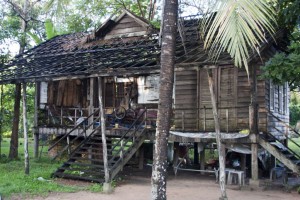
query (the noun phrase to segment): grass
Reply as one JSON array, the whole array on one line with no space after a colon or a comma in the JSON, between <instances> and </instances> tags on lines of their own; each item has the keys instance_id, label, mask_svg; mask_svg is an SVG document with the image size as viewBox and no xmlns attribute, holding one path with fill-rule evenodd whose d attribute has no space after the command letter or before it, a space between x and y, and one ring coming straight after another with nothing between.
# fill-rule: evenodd
<instances>
[{"instance_id":1,"label":"grass","mask_svg":"<svg viewBox=\"0 0 300 200\"><path fill-rule=\"evenodd\" d=\"M0 193L5 199L9 198L13 195L32 196L47 196L51 192L73 192L81 190L88 190L94 192L98 192L102 191L102 185L98 184L88 184L87 186L65 185L57 182L56 179L51 178L51 174L59 167L61 163L56 162L51 162L46 153L47 148L43 148L44 152L41 158L37 160L32 158L33 152L33 142L31 139L29 143L30 167L30 174L25 176L24 169L24 162L23 143L21 139L20 141L21 145L19 145L19 152L20 160L9 161L6 157L2 157L0 161ZM8 155L9 147L9 140L5 138L2 142L1 154Z\"/></svg>"},{"instance_id":2,"label":"grass","mask_svg":"<svg viewBox=\"0 0 300 200\"><path fill-rule=\"evenodd\" d=\"M300 155L300 149L297 145L292 142L289 141L288 145L289 147L290 148L296 153L299 155ZM296 138L292 138L294 139L292 140L300 146L300 137Z\"/></svg>"}]
</instances>

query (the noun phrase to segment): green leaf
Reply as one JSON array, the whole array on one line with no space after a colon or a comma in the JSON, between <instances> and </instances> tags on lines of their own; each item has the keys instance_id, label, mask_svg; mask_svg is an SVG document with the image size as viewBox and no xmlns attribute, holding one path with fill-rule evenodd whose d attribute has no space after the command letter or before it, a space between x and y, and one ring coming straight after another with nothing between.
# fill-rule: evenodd
<instances>
[{"instance_id":1,"label":"green leaf","mask_svg":"<svg viewBox=\"0 0 300 200\"><path fill-rule=\"evenodd\" d=\"M259 47L261 43L266 41L266 31L272 35L275 31L273 26L276 22L275 15L276 13L271 4L264 0L220 0L218 7L218 12L205 17L202 24L203 32L206 33L204 45L207 50L208 48L210 57L215 59L215 62L221 53L226 50L234 60L235 66L240 67L244 66L248 73L248 61L251 51L254 50L259 54Z\"/></svg>"},{"instance_id":2,"label":"green leaf","mask_svg":"<svg viewBox=\"0 0 300 200\"><path fill-rule=\"evenodd\" d=\"M52 22L50 19L47 19L45 22L45 27L46 35L47 39L50 39L56 36L57 35L57 31L56 31Z\"/></svg>"},{"instance_id":3,"label":"green leaf","mask_svg":"<svg viewBox=\"0 0 300 200\"><path fill-rule=\"evenodd\" d=\"M25 33L27 33L27 35L28 35L33 39L36 44L40 44L42 41L36 34L32 33L30 31Z\"/></svg>"}]
</instances>

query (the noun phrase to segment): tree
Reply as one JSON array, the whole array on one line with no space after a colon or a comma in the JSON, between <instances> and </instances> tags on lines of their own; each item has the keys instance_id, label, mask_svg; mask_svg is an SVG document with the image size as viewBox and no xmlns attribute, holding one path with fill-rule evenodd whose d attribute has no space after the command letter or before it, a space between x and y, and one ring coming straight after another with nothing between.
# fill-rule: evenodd
<instances>
[{"instance_id":1,"label":"tree","mask_svg":"<svg viewBox=\"0 0 300 200\"><path fill-rule=\"evenodd\" d=\"M288 82L291 90L292 90L296 89L300 87L300 81L298 77L300 76L300 32L298 28L295 28L295 31L292 33L291 38L291 42L288 48L285 52L276 53L262 68L264 72L263 77L266 78L272 79L273 82L280 85L285 83Z\"/></svg>"},{"instance_id":2,"label":"tree","mask_svg":"<svg viewBox=\"0 0 300 200\"><path fill-rule=\"evenodd\" d=\"M177 20L178 4L177 0L165 0L164 3L162 28L161 53L160 85L159 90L159 97L158 110L157 123L155 145L154 155L153 159L152 178L152 200L162 200L166 199L166 186L167 182L166 178L167 172L167 148L170 125L170 121L172 104L172 97L174 77L175 53L175 49L177 26Z\"/></svg>"},{"instance_id":3,"label":"tree","mask_svg":"<svg viewBox=\"0 0 300 200\"><path fill-rule=\"evenodd\" d=\"M9 157L11 159L16 159L18 156L18 140L19 120L20 110L21 90L21 84L17 83L15 89L15 94L14 113L12 130L10 146ZM11 5L13 9L17 12L21 19L21 33L20 42L19 40L20 45L19 54L23 53L26 45L26 40L25 33L27 28L28 6L28 2L27 0L24 2L23 9L17 4L16 5L13 1L7 0L6 1L7 3Z\"/></svg>"},{"instance_id":4,"label":"tree","mask_svg":"<svg viewBox=\"0 0 300 200\"><path fill-rule=\"evenodd\" d=\"M149 20L153 20L156 13L156 0L106 0L100 1L78 0L51 0L46 3L45 7L45 11L49 17L53 20L54 25L60 33L64 33L77 32L96 29L100 26L101 20L103 18L107 18L107 15L115 14L119 12L120 13L122 9L127 9L139 16L147 18Z\"/></svg>"}]
</instances>

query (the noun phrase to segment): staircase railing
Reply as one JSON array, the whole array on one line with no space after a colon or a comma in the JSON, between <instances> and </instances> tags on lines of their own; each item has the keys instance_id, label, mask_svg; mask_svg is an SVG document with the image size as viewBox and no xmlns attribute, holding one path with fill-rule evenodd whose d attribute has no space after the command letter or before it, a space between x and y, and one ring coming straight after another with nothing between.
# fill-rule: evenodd
<instances>
[{"instance_id":1,"label":"staircase railing","mask_svg":"<svg viewBox=\"0 0 300 200\"><path fill-rule=\"evenodd\" d=\"M111 156L108 160L111 175L111 179L113 179L115 175L112 175L112 173L116 174L115 170L122 165L122 167L125 163L123 161L128 153L134 148L137 142L141 142L140 140L143 135L143 133L145 129L146 128L141 126L145 125L145 123L147 114L147 110L145 109L135 120L128 129L116 143L112 145L112 146L108 151L108 155L112 155Z\"/></svg>"},{"instance_id":2,"label":"staircase railing","mask_svg":"<svg viewBox=\"0 0 300 200\"><path fill-rule=\"evenodd\" d=\"M267 136L271 139L275 140L275 141L280 143L290 152L298 159L300 159L300 155L294 151L290 148L281 140L276 137L272 134L271 133L267 133ZM284 125L287 128L293 132L293 134L298 136L299 138L300 136L299 132L295 130L295 129L285 122L283 121L272 113L269 113L270 115L280 123ZM281 133L285 136L288 141L292 143L300 149L300 145L291 138L289 134L285 134L280 130L277 127L273 126L274 129L280 133Z\"/></svg>"},{"instance_id":3,"label":"staircase railing","mask_svg":"<svg viewBox=\"0 0 300 200\"><path fill-rule=\"evenodd\" d=\"M52 159L53 160L54 160L60 156L66 151L68 150L68 155L69 155L75 150L70 150L71 146L75 144L75 140L76 141L83 136L87 138L87 134L86 133L89 128L93 126L94 126L95 122L99 122L100 118L100 116L99 116L96 118L94 118L94 115L101 109L97 109L96 111L91 114L81 122L78 124L73 128L66 134L63 136L48 148L48 152L49 151L55 147L74 132L75 130L79 130L82 126L83 127L81 132L77 134L77 136L71 140L72 141L67 140L67 145L58 152ZM99 130L97 129L92 129L91 133L88 135L91 135L97 131ZM86 125L86 123L88 123L90 118L94 119L93 120L91 124ZM78 145L74 148L76 149L78 146Z\"/></svg>"}]
</instances>

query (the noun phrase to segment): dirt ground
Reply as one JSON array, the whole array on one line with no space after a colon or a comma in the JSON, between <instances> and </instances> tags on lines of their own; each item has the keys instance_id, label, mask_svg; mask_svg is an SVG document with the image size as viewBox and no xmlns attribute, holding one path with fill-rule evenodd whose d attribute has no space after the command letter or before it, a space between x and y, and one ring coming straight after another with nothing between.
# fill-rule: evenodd
<instances>
[{"instance_id":1,"label":"dirt ground","mask_svg":"<svg viewBox=\"0 0 300 200\"><path fill-rule=\"evenodd\" d=\"M45 198L39 197L33 198L36 200L46 199L47 200L66 200L70 199L74 200L78 199L93 200L121 200L146 200L151 199L151 180L150 182L151 173L147 172L131 172L123 176L123 179L115 189L112 194L92 193L93 192L82 191L74 193L53 193ZM215 178L212 176L204 175L194 172L179 172L177 176L170 174L168 178L167 187L167 196L168 200L218 200L220 196L220 192L219 185L215 183ZM231 186L227 186L227 194L229 200L300 200L300 195L295 192L297 191L287 192L282 188L278 187L269 187L264 189L260 188L254 188L247 186L241 189L237 186L229 185Z\"/></svg>"}]
</instances>

